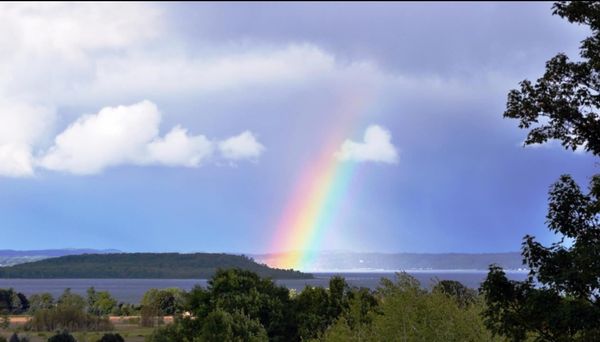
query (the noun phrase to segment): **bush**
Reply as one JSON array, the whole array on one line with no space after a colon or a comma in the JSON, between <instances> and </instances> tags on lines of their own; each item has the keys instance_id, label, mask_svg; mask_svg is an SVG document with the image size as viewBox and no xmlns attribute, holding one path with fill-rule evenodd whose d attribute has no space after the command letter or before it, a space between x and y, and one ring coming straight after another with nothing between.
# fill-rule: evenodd
<instances>
[{"instance_id":1,"label":"bush","mask_svg":"<svg viewBox=\"0 0 600 342\"><path fill-rule=\"evenodd\" d=\"M23 336L19 337L20 336L16 333L13 333L13 334L9 340L7 341L10 342L28 342L30 341L28 337L27 336Z\"/></svg>"},{"instance_id":2,"label":"bush","mask_svg":"<svg viewBox=\"0 0 600 342\"><path fill-rule=\"evenodd\" d=\"M39 331L52 331L62 329L66 329L70 331L93 331L112 330L113 327L108 318L95 316L85 312L86 306L85 300L80 296L71 292L70 289L66 289L54 305L51 296L43 295L35 300L36 308L32 315L32 319L26 324L25 328L30 330Z\"/></svg>"},{"instance_id":3,"label":"bush","mask_svg":"<svg viewBox=\"0 0 600 342\"><path fill-rule=\"evenodd\" d=\"M32 316L37 310L44 309L50 309L55 305L53 296L49 293L43 293L39 294L35 294L29 297L29 302L30 304L28 312Z\"/></svg>"},{"instance_id":4,"label":"bush","mask_svg":"<svg viewBox=\"0 0 600 342\"><path fill-rule=\"evenodd\" d=\"M104 331L113 329L112 325L107 317L100 317L89 314L85 312L80 308L60 305L51 309L43 309L39 310L33 315L31 320L27 323L26 328L30 330L39 331L51 331L59 329L67 329L71 331Z\"/></svg>"},{"instance_id":5,"label":"bush","mask_svg":"<svg viewBox=\"0 0 600 342\"><path fill-rule=\"evenodd\" d=\"M104 334L102 338L96 342L124 342L124 341L123 337L120 334L116 333L117 334L110 333L106 333L108 334Z\"/></svg>"},{"instance_id":6,"label":"bush","mask_svg":"<svg viewBox=\"0 0 600 342\"><path fill-rule=\"evenodd\" d=\"M163 317L161 311L156 307L151 305L147 305L141 307L140 314L141 318L140 319L140 325L144 327L154 327L163 323Z\"/></svg>"},{"instance_id":7,"label":"bush","mask_svg":"<svg viewBox=\"0 0 600 342\"><path fill-rule=\"evenodd\" d=\"M268 341L267 332L258 320L249 318L248 316L238 313L230 314L221 310L217 310L210 313L206 318L203 326L200 340L205 341L212 341L216 342L225 341L244 341L253 342Z\"/></svg>"},{"instance_id":8,"label":"bush","mask_svg":"<svg viewBox=\"0 0 600 342\"><path fill-rule=\"evenodd\" d=\"M56 335L53 336L48 339L48 342L77 342L75 338L70 334L66 331L62 331L64 332L57 332Z\"/></svg>"},{"instance_id":9,"label":"bush","mask_svg":"<svg viewBox=\"0 0 600 342\"><path fill-rule=\"evenodd\" d=\"M157 312L156 316L160 316L173 315L181 311L184 299L184 292L177 288L168 288L164 289L149 289L144 295L141 301L141 307L150 307Z\"/></svg>"},{"instance_id":10,"label":"bush","mask_svg":"<svg viewBox=\"0 0 600 342\"><path fill-rule=\"evenodd\" d=\"M96 291L94 287L90 287L87 291L87 309L89 313L99 316L108 315L114 311L118 311L117 301L112 296L108 291Z\"/></svg>"},{"instance_id":11,"label":"bush","mask_svg":"<svg viewBox=\"0 0 600 342\"><path fill-rule=\"evenodd\" d=\"M9 327L10 323L10 318L8 315L0 313L0 328L2 329L6 329Z\"/></svg>"},{"instance_id":12,"label":"bush","mask_svg":"<svg viewBox=\"0 0 600 342\"><path fill-rule=\"evenodd\" d=\"M145 340L147 342L161 342L182 341L187 337L190 341L193 337L191 336L193 335L187 336L184 337L182 333L178 330L178 326L174 324L171 324L164 327L157 328L153 331L151 335L147 336Z\"/></svg>"},{"instance_id":13,"label":"bush","mask_svg":"<svg viewBox=\"0 0 600 342\"><path fill-rule=\"evenodd\" d=\"M21 293L16 292L12 289L0 289L0 311L9 314L21 314L25 312L29 309L29 302L25 295Z\"/></svg>"}]
</instances>

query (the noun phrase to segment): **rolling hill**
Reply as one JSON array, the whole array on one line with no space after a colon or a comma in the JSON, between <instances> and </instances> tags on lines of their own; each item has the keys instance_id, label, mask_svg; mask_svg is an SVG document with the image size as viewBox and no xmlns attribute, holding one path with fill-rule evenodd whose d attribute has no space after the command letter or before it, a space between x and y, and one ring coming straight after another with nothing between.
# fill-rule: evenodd
<instances>
[{"instance_id":1,"label":"rolling hill","mask_svg":"<svg viewBox=\"0 0 600 342\"><path fill-rule=\"evenodd\" d=\"M0 267L0 278L30 278L34 279L45 278L106 278L191 279L200 279L209 278L219 268L239 268L255 272L262 276L278 279L293 279L312 278L312 275L291 270L274 269L259 263L248 257L228 254L196 253L190 254L168 253L118 253L114 254L94 254L72 255L46 259L7 267Z\"/></svg>"},{"instance_id":2,"label":"rolling hill","mask_svg":"<svg viewBox=\"0 0 600 342\"><path fill-rule=\"evenodd\" d=\"M80 249L71 248L69 249L57 249L35 250L8 250L10 249L0 250L0 267L7 266L11 266L23 263L37 261L49 258L70 255L93 254L121 253L121 251L113 249L100 250L96 249Z\"/></svg>"}]
</instances>

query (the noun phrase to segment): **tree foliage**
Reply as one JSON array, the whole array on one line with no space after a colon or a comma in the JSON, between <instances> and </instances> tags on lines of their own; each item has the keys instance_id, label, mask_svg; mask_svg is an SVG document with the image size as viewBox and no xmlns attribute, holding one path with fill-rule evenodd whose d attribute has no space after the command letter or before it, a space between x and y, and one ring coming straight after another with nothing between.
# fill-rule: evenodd
<instances>
[{"instance_id":1,"label":"tree foliage","mask_svg":"<svg viewBox=\"0 0 600 342\"><path fill-rule=\"evenodd\" d=\"M600 294L600 198L600 176L593 176L589 194L583 194L575 181L570 176L564 175L551 188L547 222L550 230L571 241L570 245L564 244L562 240L547 247L538 242L531 236L525 236L523 244L523 256L530 269L529 278L524 282L509 281L500 267L492 266L486 280L482 285L482 291L485 296L488 307L485 312L486 323L491 330L498 334L508 336L514 340L523 340L530 334L534 334L538 339L546 341L600 340L600 304L597 299Z\"/></svg>"},{"instance_id":2,"label":"tree foliage","mask_svg":"<svg viewBox=\"0 0 600 342\"><path fill-rule=\"evenodd\" d=\"M90 314L86 310L86 303L82 296L72 293L70 289L66 289L57 301L57 303L47 308L39 308L35 310L30 321L26 324L26 328L35 331L51 331L63 329L70 331L96 331L111 330L113 327L107 317L100 317Z\"/></svg>"},{"instance_id":3,"label":"tree foliage","mask_svg":"<svg viewBox=\"0 0 600 342\"><path fill-rule=\"evenodd\" d=\"M348 312L352 301L365 301L358 306L358 311L366 310L377 304L375 298L368 289L350 289L342 277L332 277L328 289L317 287L307 287L297 295L292 296L286 287L277 285L271 279L263 278L252 272L239 269L218 270L209 282L207 288L195 287L186 296L184 311L189 312L189 317L178 316L174 324L157 329L148 340L153 342L170 341L264 341L294 341L307 340L321 336L338 318Z\"/></svg>"},{"instance_id":4,"label":"tree foliage","mask_svg":"<svg viewBox=\"0 0 600 342\"><path fill-rule=\"evenodd\" d=\"M210 342L230 341L249 342L253 342L268 341L267 333L264 327L259 321L239 312L232 313L219 309L209 314L205 319L200 335L200 340Z\"/></svg>"},{"instance_id":5,"label":"tree foliage","mask_svg":"<svg viewBox=\"0 0 600 342\"><path fill-rule=\"evenodd\" d=\"M142 299L140 313L142 326L151 327L161 324L163 320L162 318L167 315L173 315L182 311L184 304L184 292L177 288L169 288L165 289L149 289L144 295Z\"/></svg>"},{"instance_id":6,"label":"tree foliage","mask_svg":"<svg viewBox=\"0 0 600 342\"><path fill-rule=\"evenodd\" d=\"M480 302L474 301L467 306L463 306L454 298L438 290L428 291L422 288L416 278L404 273L399 273L395 282L384 278L377 293L379 305L370 306L356 305L360 302L354 299L350 300L350 310L339 318L325 333L321 340L334 342L341 341L445 341L491 341L495 340L486 329L480 316L482 306ZM456 288L461 288L462 284L452 284Z\"/></svg>"},{"instance_id":7,"label":"tree foliage","mask_svg":"<svg viewBox=\"0 0 600 342\"><path fill-rule=\"evenodd\" d=\"M103 316L108 315L117 307L117 300L113 298L111 294L107 291L96 291L94 287L90 287L87 291L87 309L89 313L99 316Z\"/></svg>"},{"instance_id":8,"label":"tree foliage","mask_svg":"<svg viewBox=\"0 0 600 342\"><path fill-rule=\"evenodd\" d=\"M435 284L432 290L434 292L438 292L447 296L455 300L457 304L461 307L466 307L474 303L477 298L477 294L475 290L468 288L461 283L457 281L453 280L441 280Z\"/></svg>"},{"instance_id":9,"label":"tree foliage","mask_svg":"<svg viewBox=\"0 0 600 342\"><path fill-rule=\"evenodd\" d=\"M563 174L550 188L547 227L559 237L559 241L548 246L541 245L533 236L525 235L522 247L522 255L530 270L528 279L522 282L510 281L500 267L493 265L481 289L487 305L484 315L487 327L496 334L505 336L517 342L530 338L540 341L600 341L600 240L600 175L592 176L587 194L583 192L573 178ZM534 83L527 80L521 82L521 89L509 92L505 117L520 119L519 127L530 129L525 144L543 143L551 139L559 139L564 147L572 149L582 148L600 157L600 1L580 2L561 1L554 4L554 13L571 22L588 26L592 35L581 42L581 61L572 61L562 53L547 61L545 74Z\"/></svg>"},{"instance_id":10,"label":"tree foliage","mask_svg":"<svg viewBox=\"0 0 600 342\"><path fill-rule=\"evenodd\" d=\"M545 74L535 82L525 80L520 83L520 88L509 92L505 117L519 119L519 127L530 129L525 144L544 143L551 139L559 139L565 148L575 149L581 147L597 156L600 156L600 95L600 9L600 2L594 1L561 1L554 4L554 13L571 22L588 26L593 34L584 40L581 46L581 61L572 61L564 54L558 54L547 62Z\"/></svg>"},{"instance_id":11,"label":"tree foliage","mask_svg":"<svg viewBox=\"0 0 600 342\"><path fill-rule=\"evenodd\" d=\"M21 314L27 311L30 305L28 300L24 294L17 292L11 288L9 289L0 289L0 313L13 314Z\"/></svg>"},{"instance_id":12,"label":"tree foliage","mask_svg":"<svg viewBox=\"0 0 600 342\"><path fill-rule=\"evenodd\" d=\"M42 293L38 294L34 294L29 297L29 301L30 305L28 312L30 314L35 314L38 310L43 309L50 309L55 305L53 296L49 293Z\"/></svg>"},{"instance_id":13,"label":"tree foliage","mask_svg":"<svg viewBox=\"0 0 600 342\"><path fill-rule=\"evenodd\" d=\"M206 294L199 287L191 292L192 302L198 305L190 308L194 314L206 314L218 310L222 310L232 314L238 313L259 321L273 340L290 340L290 330L288 326L292 320L291 302L288 289L282 286L278 286L270 279L260 277L255 273L239 269L231 269L227 270L218 270L213 278L209 281Z\"/></svg>"}]
</instances>

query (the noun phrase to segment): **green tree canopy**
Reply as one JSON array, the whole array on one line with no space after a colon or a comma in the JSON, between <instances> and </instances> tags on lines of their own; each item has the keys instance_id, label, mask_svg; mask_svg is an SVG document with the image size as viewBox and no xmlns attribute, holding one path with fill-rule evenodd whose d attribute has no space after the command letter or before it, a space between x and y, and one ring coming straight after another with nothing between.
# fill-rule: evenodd
<instances>
[{"instance_id":1,"label":"green tree canopy","mask_svg":"<svg viewBox=\"0 0 600 342\"><path fill-rule=\"evenodd\" d=\"M11 288L9 289L0 289L0 313L11 314L20 314L26 312L29 308L30 304L28 299L24 294L17 292Z\"/></svg>"},{"instance_id":2,"label":"green tree canopy","mask_svg":"<svg viewBox=\"0 0 600 342\"><path fill-rule=\"evenodd\" d=\"M149 289L144 295L141 301L141 305L144 306L153 308L157 313L157 314L162 316L167 315L172 315L182 310L184 298L184 292L178 288L167 288L163 289Z\"/></svg>"},{"instance_id":3,"label":"green tree canopy","mask_svg":"<svg viewBox=\"0 0 600 342\"><path fill-rule=\"evenodd\" d=\"M49 293L41 293L39 294L35 294L30 296L29 300L30 304L29 310L29 314L35 314L35 312L41 309L50 309L55 305L53 296Z\"/></svg>"},{"instance_id":4,"label":"green tree canopy","mask_svg":"<svg viewBox=\"0 0 600 342\"><path fill-rule=\"evenodd\" d=\"M441 280L434 285L432 291L441 293L455 300L460 307L465 307L475 302L477 295L476 291L465 286L458 281L452 280Z\"/></svg>"},{"instance_id":5,"label":"green tree canopy","mask_svg":"<svg viewBox=\"0 0 600 342\"><path fill-rule=\"evenodd\" d=\"M381 286L377 292L380 304L376 306L368 297L356 296L350 297L350 310L341 316L325 333L321 340L330 342L363 341L437 341L443 342L456 341L496 341L486 329L480 317L480 306L475 303L463 308L455 299L439 290L429 292L421 287L419 282L413 277L405 273L399 273L395 282L386 278L382 279ZM452 284L457 288L463 285ZM368 300L357 300L361 297ZM359 291L353 293L358 294L364 291Z\"/></svg>"},{"instance_id":6,"label":"green tree canopy","mask_svg":"<svg viewBox=\"0 0 600 342\"><path fill-rule=\"evenodd\" d=\"M117 306L117 302L108 291L96 291L94 287L90 287L87 291L87 304L88 312L100 316L107 315L111 313Z\"/></svg>"}]
</instances>

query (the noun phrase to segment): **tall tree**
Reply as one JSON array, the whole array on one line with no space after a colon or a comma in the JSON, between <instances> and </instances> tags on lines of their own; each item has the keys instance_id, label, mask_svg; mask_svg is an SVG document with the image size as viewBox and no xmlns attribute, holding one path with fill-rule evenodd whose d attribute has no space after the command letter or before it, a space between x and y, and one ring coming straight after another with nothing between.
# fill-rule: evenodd
<instances>
[{"instance_id":1,"label":"tall tree","mask_svg":"<svg viewBox=\"0 0 600 342\"><path fill-rule=\"evenodd\" d=\"M522 282L509 281L501 268L493 265L481 289L488 304L484 315L487 327L497 334L505 336L515 341L520 341L532 336L539 341L600 341L600 219L600 175L592 176L588 193L582 192L576 182L568 175L564 175L550 188L547 221L548 228L560 237L560 241L546 247L527 234L524 239L522 252L524 259L530 270L527 280ZM554 4L553 13L573 23L589 26L592 35L581 42L580 61L571 61L565 54L559 54L547 62L545 74L534 83L527 80L521 82L520 89L509 92L505 117L519 119L519 127L530 129L525 144L544 143L552 139L558 139L565 148L574 150L580 148L600 157L600 1L579 2L559 1Z\"/></svg>"},{"instance_id":2,"label":"tall tree","mask_svg":"<svg viewBox=\"0 0 600 342\"><path fill-rule=\"evenodd\" d=\"M519 119L519 128L530 129L525 144L544 143L551 139L559 139L564 147L572 149L583 148L597 156L600 155L600 49L600 1L571 2L561 1L553 5L553 14L566 18L569 22L588 26L593 34L582 41L580 56L581 61L572 61L564 54L558 54L546 63L546 73L534 83L526 79L520 83L520 89L509 91L506 111L503 117Z\"/></svg>"}]
</instances>

